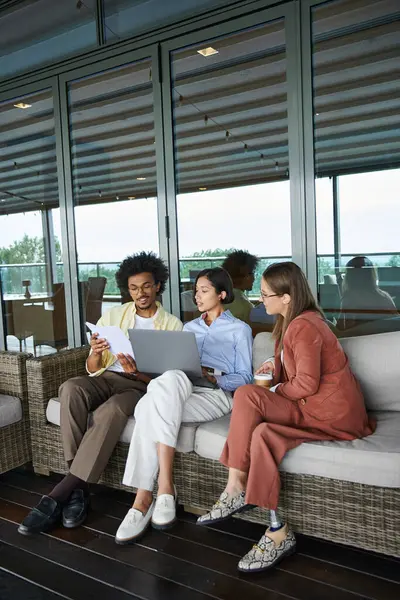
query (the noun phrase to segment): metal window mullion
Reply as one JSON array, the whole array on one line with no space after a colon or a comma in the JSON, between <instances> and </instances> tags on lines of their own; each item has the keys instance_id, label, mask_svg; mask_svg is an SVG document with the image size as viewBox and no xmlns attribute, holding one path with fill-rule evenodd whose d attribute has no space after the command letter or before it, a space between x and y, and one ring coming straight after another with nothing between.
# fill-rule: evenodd
<instances>
[{"instance_id":1,"label":"metal window mullion","mask_svg":"<svg viewBox=\"0 0 400 600\"><path fill-rule=\"evenodd\" d=\"M64 287L65 293L66 313L68 336L68 343L70 347L79 347L82 342L81 335L79 301L77 256L75 240L75 230L73 196L72 175L69 134L68 99L66 82L61 78L57 78L57 82L53 85L57 165L59 192L59 199L63 256Z\"/></svg>"},{"instance_id":2,"label":"metal window mullion","mask_svg":"<svg viewBox=\"0 0 400 600\"><path fill-rule=\"evenodd\" d=\"M4 292L2 282L2 273L0 269L0 350L5 350L6 346L6 333L5 320L5 316L3 308L5 305L3 302L3 296Z\"/></svg>"},{"instance_id":3,"label":"metal window mullion","mask_svg":"<svg viewBox=\"0 0 400 600\"><path fill-rule=\"evenodd\" d=\"M333 209L333 217L334 239L334 258L335 272L337 277L339 276L341 264L341 243L340 220L340 210L339 189L339 185L338 178L336 175L332 177L332 187Z\"/></svg>"},{"instance_id":4,"label":"metal window mullion","mask_svg":"<svg viewBox=\"0 0 400 600\"><path fill-rule=\"evenodd\" d=\"M310 11L312 2L307 1L301 3L300 18L300 33L301 45L299 51L301 55L302 105L303 138L304 176L304 201L306 236L305 244L306 250L306 263L305 268L310 285L315 296L317 297L318 289L317 244L316 203L315 180L314 147L314 109L313 86L312 45L312 35Z\"/></svg>"},{"instance_id":5,"label":"metal window mullion","mask_svg":"<svg viewBox=\"0 0 400 600\"><path fill-rule=\"evenodd\" d=\"M52 209L43 209L41 213L42 221L42 226L44 245L45 263L46 285L46 290L52 290L54 282L56 281L56 256L55 241L53 221Z\"/></svg>"},{"instance_id":6,"label":"metal window mullion","mask_svg":"<svg viewBox=\"0 0 400 600\"><path fill-rule=\"evenodd\" d=\"M95 15L96 23L97 45L101 47L106 44L105 31L105 17L103 0L96 0L96 8Z\"/></svg>"},{"instance_id":7,"label":"metal window mullion","mask_svg":"<svg viewBox=\"0 0 400 600\"><path fill-rule=\"evenodd\" d=\"M171 272L169 250L169 220L167 206L167 198L165 168L164 138L163 111L162 69L161 64L161 52L159 44L152 47L151 59L152 63L153 98L153 102L156 154L157 196L158 233L159 241L159 255L168 265ZM171 284L169 279L163 297L163 305L166 310L171 311Z\"/></svg>"},{"instance_id":8,"label":"metal window mullion","mask_svg":"<svg viewBox=\"0 0 400 600\"><path fill-rule=\"evenodd\" d=\"M172 101L171 68L170 53L168 49L162 48L161 58L163 110L164 140L165 174L166 204L168 219L168 233L169 237L168 241L170 272L171 308L173 314L180 317L180 284L179 261L178 234L175 170L174 134L173 133L173 112Z\"/></svg>"},{"instance_id":9,"label":"metal window mullion","mask_svg":"<svg viewBox=\"0 0 400 600\"><path fill-rule=\"evenodd\" d=\"M288 116L289 162L290 186L291 223L292 259L307 273L307 236L305 198L304 157L303 136L303 106L301 74L302 70L300 29L300 11L298 3L292 5L285 21L285 30L287 57L287 94Z\"/></svg>"}]
</instances>

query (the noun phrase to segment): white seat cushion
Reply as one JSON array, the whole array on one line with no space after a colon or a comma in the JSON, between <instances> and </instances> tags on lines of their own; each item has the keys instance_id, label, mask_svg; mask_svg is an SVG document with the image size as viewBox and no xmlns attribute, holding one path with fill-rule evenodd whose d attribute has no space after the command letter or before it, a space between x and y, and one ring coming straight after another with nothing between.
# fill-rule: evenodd
<instances>
[{"instance_id":1,"label":"white seat cushion","mask_svg":"<svg viewBox=\"0 0 400 600\"><path fill-rule=\"evenodd\" d=\"M197 424L183 424L180 430L177 443L177 451L182 452L191 452L194 448L194 443L195 433L198 426ZM49 402L46 411L47 420L51 423L60 426L60 402L58 398L52 398ZM135 424L135 420L133 416L129 418L129 419L120 437L120 442L130 444L131 439ZM89 414L89 424L91 419Z\"/></svg>"},{"instance_id":2,"label":"white seat cushion","mask_svg":"<svg viewBox=\"0 0 400 600\"><path fill-rule=\"evenodd\" d=\"M288 473L312 475L376 486L393 488L400 487L400 412L380 411L372 414L377 418L377 428L374 434L362 439L351 441L329 442L314 442L304 443L287 453L280 466L280 470ZM195 452L205 458L218 460L223 448L229 428L230 415L217 420L199 425L195 437Z\"/></svg>"},{"instance_id":3,"label":"white seat cushion","mask_svg":"<svg viewBox=\"0 0 400 600\"><path fill-rule=\"evenodd\" d=\"M22 418L22 407L21 402L19 398L3 394L0 394L0 428L19 422Z\"/></svg>"}]
</instances>

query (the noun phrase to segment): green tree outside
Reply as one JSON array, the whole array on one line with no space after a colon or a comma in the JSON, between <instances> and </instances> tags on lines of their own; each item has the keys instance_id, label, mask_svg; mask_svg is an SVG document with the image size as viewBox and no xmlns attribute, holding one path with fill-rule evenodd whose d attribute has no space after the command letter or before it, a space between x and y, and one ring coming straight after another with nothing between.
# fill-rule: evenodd
<instances>
[{"instance_id":1,"label":"green tree outside","mask_svg":"<svg viewBox=\"0 0 400 600\"><path fill-rule=\"evenodd\" d=\"M31 280L31 292L38 293L45 291L46 287L46 278L45 265L34 266L30 263L46 263L45 250L43 238L35 236L31 237L25 234L21 240L16 240L8 247L0 247L0 264L5 265L27 265L20 267L6 267L1 269L3 292L11 294L18 294L23 292L22 280ZM56 261L62 261L61 246L59 240L55 237L55 245Z\"/></svg>"}]
</instances>

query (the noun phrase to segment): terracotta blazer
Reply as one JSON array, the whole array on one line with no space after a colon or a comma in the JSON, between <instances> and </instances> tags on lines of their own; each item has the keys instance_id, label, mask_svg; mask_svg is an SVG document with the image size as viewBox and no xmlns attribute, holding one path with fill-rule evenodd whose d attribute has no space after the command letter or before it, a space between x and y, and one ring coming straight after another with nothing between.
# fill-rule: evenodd
<instances>
[{"instance_id":1,"label":"terracotta blazer","mask_svg":"<svg viewBox=\"0 0 400 600\"><path fill-rule=\"evenodd\" d=\"M282 382L276 390L277 394L297 403L309 425L326 429L332 429L332 433L343 432L345 438L363 437L372 433L375 428L373 422L369 422L361 389L349 366L348 360L338 340L320 315L313 311L306 311L292 321L286 331L283 342L283 366L277 347L275 353L275 367L274 384Z\"/></svg>"}]
</instances>

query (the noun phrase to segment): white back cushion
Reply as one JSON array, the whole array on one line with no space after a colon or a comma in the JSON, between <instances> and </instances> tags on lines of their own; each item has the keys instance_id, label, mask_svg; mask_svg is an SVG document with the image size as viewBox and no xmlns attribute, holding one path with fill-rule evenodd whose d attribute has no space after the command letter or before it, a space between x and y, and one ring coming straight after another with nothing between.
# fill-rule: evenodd
<instances>
[{"instance_id":1,"label":"white back cushion","mask_svg":"<svg viewBox=\"0 0 400 600\"><path fill-rule=\"evenodd\" d=\"M370 410L400 411L400 331L348 338L344 338L340 341L349 359L352 371L360 382L364 395L366 407Z\"/></svg>"},{"instance_id":2,"label":"white back cushion","mask_svg":"<svg viewBox=\"0 0 400 600\"><path fill-rule=\"evenodd\" d=\"M265 332L257 334L254 340L253 345L253 369L254 371L259 368L264 361L270 357L274 356L274 342L272 338L272 334L269 332Z\"/></svg>"},{"instance_id":3,"label":"white back cushion","mask_svg":"<svg viewBox=\"0 0 400 600\"><path fill-rule=\"evenodd\" d=\"M341 339L340 342L349 359L351 368L361 385L363 392L367 409L371 410L400 411L400 332L378 334ZM253 368L257 369L263 361L274 354L274 344L271 333L260 333L255 337L253 345Z\"/></svg>"},{"instance_id":4,"label":"white back cushion","mask_svg":"<svg viewBox=\"0 0 400 600\"><path fill-rule=\"evenodd\" d=\"M15 397L3 394L0 394L0 427L4 427L18 422L22 419L22 409L21 400L17 397Z\"/></svg>"}]
</instances>

